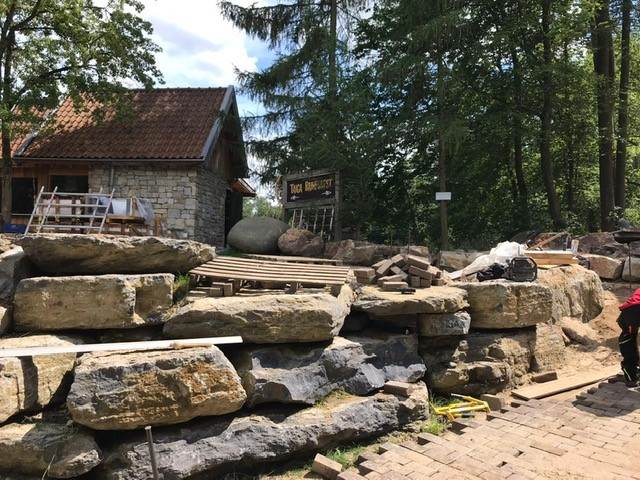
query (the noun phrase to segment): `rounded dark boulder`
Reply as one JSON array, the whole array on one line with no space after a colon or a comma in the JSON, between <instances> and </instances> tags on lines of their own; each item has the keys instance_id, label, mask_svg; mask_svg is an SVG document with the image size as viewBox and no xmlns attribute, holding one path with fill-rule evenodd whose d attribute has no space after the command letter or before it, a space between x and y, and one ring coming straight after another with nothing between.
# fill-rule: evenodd
<instances>
[{"instance_id":1,"label":"rounded dark boulder","mask_svg":"<svg viewBox=\"0 0 640 480\"><path fill-rule=\"evenodd\" d=\"M233 226L230 231L227 238L229 245L244 253L265 254L274 253L278 252L278 238L289 229L289 225L279 220L269 217L248 217L240 221Z\"/></svg>"}]
</instances>

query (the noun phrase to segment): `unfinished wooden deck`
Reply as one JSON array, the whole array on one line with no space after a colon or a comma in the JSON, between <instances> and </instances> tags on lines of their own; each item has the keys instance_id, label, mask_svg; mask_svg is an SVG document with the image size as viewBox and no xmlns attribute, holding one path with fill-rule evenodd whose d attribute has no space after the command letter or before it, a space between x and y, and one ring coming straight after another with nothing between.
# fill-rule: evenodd
<instances>
[{"instance_id":1,"label":"unfinished wooden deck","mask_svg":"<svg viewBox=\"0 0 640 480\"><path fill-rule=\"evenodd\" d=\"M514 400L510 406L502 411L488 414L486 419L456 421L452 430L441 436L420 433L417 442L411 441L400 444L384 444L378 454L368 455L365 461L338 476L338 480L384 479L388 480L457 479L507 479L511 480L530 479L578 479L621 480L640 479L640 392L627 389L622 383L603 383L572 399L559 401L550 399L522 401Z\"/></svg>"}]
</instances>

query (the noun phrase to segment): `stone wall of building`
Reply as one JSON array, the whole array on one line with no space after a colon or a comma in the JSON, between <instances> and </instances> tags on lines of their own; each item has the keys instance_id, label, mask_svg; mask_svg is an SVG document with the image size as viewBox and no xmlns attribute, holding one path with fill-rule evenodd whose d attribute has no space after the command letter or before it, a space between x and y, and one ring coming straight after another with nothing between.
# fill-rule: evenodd
<instances>
[{"instance_id":1,"label":"stone wall of building","mask_svg":"<svg viewBox=\"0 0 640 480\"><path fill-rule=\"evenodd\" d=\"M197 166L174 167L162 165L146 166L116 165L111 183L109 165L92 167L89 172L89 191L98 191L102 186L103 192L115 187L115 196L135 196L148 199L152 202L156 215L162 215L169 236L180 238L189 238L219 246L224 245L224 202L227 183L215 173Z\"/></svg>"}]
</instances>

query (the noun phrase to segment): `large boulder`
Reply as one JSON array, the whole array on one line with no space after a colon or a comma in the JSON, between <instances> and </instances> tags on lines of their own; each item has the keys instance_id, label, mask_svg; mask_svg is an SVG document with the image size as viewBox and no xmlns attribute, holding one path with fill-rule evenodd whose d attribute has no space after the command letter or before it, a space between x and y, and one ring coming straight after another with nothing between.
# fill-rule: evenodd
<instances>
[{"instance_id":1,"label":"large boulder","mask_svg":"<svg viewBox=\"0 0 640 480\"><path fill-rule=\"evenodd\" d=\"M425 373L424 363L418 354L418 340L416 336L369 331L366 335L351 336L346 338L336 337L329 345L307 346L294 345L284 346L265 346L243 349L230 359L236 367L248 396L248 405L273 402L313 404L333 391L342 390L355 395L365 395L382 387L386 381L414 382L421 379Z\"/></svg>"},{"instance_id":2,"label":"large boulder","mask_svg":"<svg viewBox=\"0 0 640 480\"><path fill-rule=\"evenodd\" d=\"M572 265L543 270L539 272L538 282L550 288L553 300L552 313L553 321L557 323L564 317L578 318L584 322L588 322L599 315L604 307L604 293L600 279L596 273L578 265Z\"/></svg>"},{"instance_id":3,"label":"large boulder","mask_svg":"<svg viewBox=\"0 0 640 480\"><path fill-rule=\"evenodd\" d=\"M636 257L632 257L629 259L625 259L621 276L624 281L631 282L636 282L640 281L640 258Z\"/></svg>"},{"instance_id":4,"label":"large boulder","mask_svg":"<svg viewBox=\"0 0 640 480\"><path fill-rule=\"evenodd\" d=\"M54 403L63 401L72 377L76 356L75 352L66 354L46 355L28 357L8 357L0 358L0 411L0 423L18 413L36 411ZM33 335L29 336L0 338L0 348L16 348L42 346L66 346L81 343L78 339L69 337L49 335Z\"/></svg>"},{"instance_id":5,"label":"large boulder","mask_svg":"<svg viewBox=\"0 0 640 480\"><path fill-rule=\"evenodd\" d=\"M229 232L227 238L229 245L244 253L263 254L278 253L278 239L290 228L289 225L279 220L269 217L249 217L241 220L234 225Z\"/></svg>"},{"instance_id":6,"label":"large boulder","mask_svg":"<svg viewBox=\"0 0 640 480\"><path fill-rule=\"evenodd\" d=\"M111 275L55 277L39 277L22 280L17 287L15 295L14 322L17 331L82 329L130 328L161 323L164 314L172 305L174 275L170 274L147 274L145 275Z\"/></svg>"},{"instance_id":7,"label":"large boulder","mask_svg":"<svg viewBox=\"0 0 640 480\"><path fill-rule=\"evenodd\" d=\"M380 258L378 254L378 246L369 242L361 241L356 241L349 239L338 242L334 242L326 245L324 256L331 259L340 260L344 263L349 265L370 266Z\"/></svg>"},{"instance_id":8,"label":"large boulder","mask_svg":"<svg viewBox=\"0 0 640 480\"><path fill-rule=\"evenodd\" d=\"M39 234L26 236L18 241L31 261L44 272L56 274L162 273L168 272L172 273L185 272L215 258L215 248L195 241L146 236L145 237L77 234Z\"/></svg>"},{"instance_id":9,"label":"large boulder","mask_svg":"<svg viewBox=\"0 0 640 480\"><path fill-rule=\"evenodd\" d=\"M327 293L289 294L252 296L248 297L200 298L178 309L169 319L164 326L164 334L171 338L184 338L240 335L246 343L271 343L310 342L330 340L339 333L351 305L341 297L337 298Z\"/></svg>"},{"instance_id":10,"label":"large boulder","mask_svg":"<svg viewBox=\"0 0 640 480\"><path fill-rule=\"evenodd\" d=\"M294 228L290 228L278 238L278 247L281 252L287 255L310 257L319 257L323 254L324 248L324 241L321 237L307 230Z\"/></svg>"},{"instance_id":11,"label":"large boulder","mask_svg":"<svg viewBox=\"0 0 640 480\"><path fill-rule=\"evenodd\" d=\"M19 281L30 275L30 263L21 247L14 247L0 255L0 302L8 306L12 301L15 288Z\"/></svg>"},{"instance_id":12,"label":"large boulder","mask_svg":"<svg viewBox=\"0 0 640 480\"><path fill-rule=\"evenodd\" d=\"M123 430L134 429L147 425L167 425L185 422L199 416L222 415L239 410L246 400L246 394L241 385L239 377L231 364L216 346L170 350L96 354L85 355L81 358L75 372L75 377L67 399L67 407L74 421L98 430Z\"/></svg>"},{"instance_id":13,"label":"large boulder","mask_svg":"<svg viewBox=\"0 0 640 480\"><path fill-rule=\"evenodd\" d=\"M537 283L519 282L512 282L501 280L496 280L477 283L458 283L456 286L468 292L469 312L471 316L471 324L472 328L493 329L516 328L531 326L540 323L551 322L553 299L551 290L545 286Z\"/></svg>"},{"instance_id":14,"label":"large boulder","mask_svg":"<svg viewBox=\"0 0 640 480\"><path fill-rule=\"evenodd\" d=\"M581 253L588 253L619 258L625 258L628 254L628 247L615 241L613 234L609 232L593 232L585 235L579 238L578 251Z\"/></svg>"},{"instance_id":15,"label":"large boulder","mask_svg":"<svg viewBox=\"0 0 640 480\"><path fill-rule=\"evenodd\" d=\"M454 271L461 270L470 265L478 257L486 253L487 252L456 250L454 251L441 251L439 254L439 267L449 271Z\"/></svg>"},{"instance_id":16,"label":"large boulder","mask_svg":"<svg viewBox=\"0 0 640 480\"><path fill-rule=\"evenodd\" d=\"M101 460L101 452L91 433L74 425L70 425L42 422L36 423L20 423L8 424L0 427L0 470L16 474L35 475L39 478L70 478L79 476L88 472L98 465Z\"/></svg>"},{"instance_id":17,"label":"large boulder","mask_svg":"<svg viewBox=\"0 0 640 480\"><path fill-rule=\"evenodd\" d=\"M616 258L593 254L585 254L583 255L589 262L589 268L597 274L602 280L617 280L621 277L624 264L624 260Z\"/></svg>"},{"instance_id":18,"label":"large boulder","mask_svg":"<svg viewBox=\"0 0 640 480\"><path fill-rule=\"evenodd\" d=\"M166 428L153 432L159 470L166 480L176 480L196 478L222 478L225 472L234 471L252 472L268 463L306 456L349 442L359 441L401 428L405 424L428 416L427 392L423 385L416 388L409 398L382 393L367 397L330 397L320 405L292 413L288 412L280 406L262 410L258 413L238 416L206 419L183 427ZM143 434L139 433L127 441L114 445L105 456L105 461L101 467L101 478L108 480L146 480L151 478L149 450Z\"/></svg>"},{"instance_id":19,"label":"large boulder","mask_svg":"<svg viewBox=\"0 0 640 480\"><path fill-rule=\"evenodd\" d=\"M483 393L495 393L524 383L528 378L529 373L549 370L562 366L565 360L565 346L561 329L547 324L540 324L534 327L506 332L474 332L465 337L443 337L427 339L421 339L420 348L427 367L429 387L442 393L453 393L477 395Z\"/></svg>"},{"instance_id":20,"label":"large boulder","mask_svg":"<svg viewBox=\"0 0 640 480\"><path fill-rule=\"evenodd\" d=\"M419 314L425 313L429 314L448 313L454 313L467 307L467 295L465 291L459 288L447 287L436 287L421 289L417 289L415 293L407 295L397 292L384 291L374 286L365 286L353 306L354 310L363 311L370 315L378 317Z\"/></svg>"},{"instance_id":21,"label":"large boulder","mask_svg":"<svg viewBox=\"0 0 640 480\"><path fill-rule=\"evenodd\" d=\"M417 322L418 334L422 337L433 337L459 335L466 335L469 331L471 323L471 317L467 312L462 311L454 313L434 314L424 314L418 315Z\"/></svg>"}]
</instances>

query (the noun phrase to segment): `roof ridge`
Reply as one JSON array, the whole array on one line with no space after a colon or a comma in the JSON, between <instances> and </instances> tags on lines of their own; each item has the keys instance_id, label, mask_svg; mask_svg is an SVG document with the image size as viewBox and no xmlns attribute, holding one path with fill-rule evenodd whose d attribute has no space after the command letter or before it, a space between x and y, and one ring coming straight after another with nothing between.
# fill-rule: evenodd
<instances>
[{"instance_id":1,"label":"roof ridge","mask_svg":"<svg viewBox=\"0 0 640 480\"><path fill-rule=\"evenodd\" d=\"M201 91L222 90L226 90L229 86L224 86L222 87L151 87L150 89L144 88L127 88L128 91L148 92L159 91L167 91L171 90L180 91Z\"/></svg>"}]
</instances>

